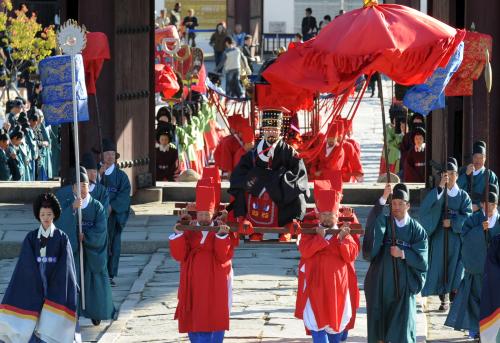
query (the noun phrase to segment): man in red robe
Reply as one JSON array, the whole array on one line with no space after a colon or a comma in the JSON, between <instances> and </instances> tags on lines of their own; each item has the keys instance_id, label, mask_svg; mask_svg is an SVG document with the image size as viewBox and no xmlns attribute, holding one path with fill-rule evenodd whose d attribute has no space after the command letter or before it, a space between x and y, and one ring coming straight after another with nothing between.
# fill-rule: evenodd
<instances>
[{"instance_id":1,"label":"man in red robe","mask_svg":"<svg viewBox=\"0 0 500 343\"><path fill-rule=\"evenodd\" d=\"M255 144L255 138L254 129L250 126L247 123L240 128L240 135L243 145L235 154L233 158L233 168L235 168L237 164L238 164L242 156L253 149Z\"/></svg>"},{"instance_id":2,"label":"man in red robe","mask_svg":"<svg viewBox=\"0 0 500 343\"><path fill-rule=\"evenodd\" d=\"M215 192L214 187L198 186L196 190L196 203L197 219L190 224L197 226L220 226L219 232L205 231L179 231L177 224L170 238L170 250L172 257L180 263L180 280L178 292L178 303L174 318L178 320L179 333L188 333L191 342L222 342L225 331L229 329L229 317L232 298L232 266L231 261L235 247L239 242L234 234L229 232L229 228L220 222L212 220L215 209L218 205L215 201Z\"/></svg>"},{"instance_id":3,"label":"man in red robe","mask_svg":"<svg viewBox=\"0 0 500 343\"><path fill-rule=\"evenodd\" d=\"M301 254L301 260L299 266L299 281L296 305L295 316L303 320L307 331L311 333L314 342L340 342L343 332L347 327L353 315L349 287L349 265L356 259L359 249L347 226L342 226L337 235L326 231L330 229L338 229L337 224L340 194L331 188L327 182L315 182L315 200L319 215L319 223L315 234L302 234L299 243L299 250Z\"/></svg>"},{"instance_id":4,"label":"man in red robe","mask_svg":"<svg viewBox=\"0 0 500 343\"><path fill-rule=\"evenodd\" d=\"M311 175L313 178L318 180L325 179L325 174L329 171L341 171L344 163L345 153L338 141L340 127L338 122L333 122L331 127L328 132L326 143L315 162L311 167Z\"/></svg>"},{"instance_id":5,"label":"man in red robe","mask_svg":"<svg viewBox=\"0 0 500 343\"><path fill-rule=\"evenodd\" d=\"M351 138L352 134L352 122L344 118L342 121L343 125L343 129L342 133L339 137L345 154L344 163L342 167L343 175L343 182L362 182L364 173L363 168L361 162L361 155L360 146L358 142Z\"/></svg>"},{"instance_id":6,"label":"man in red robe","mask_svg":"<svg viewBox=\"0 0 500 343\"><path fill-rule=\"evenodd\" d=\"M240 136L241 127L247 124L245 119L240 115L235 115L228 117L228 121L230 130L230 134L222 138L216 148L214 152L214 158L216 166L228 175L228 179L229 178L236 164L234 160L236 153L243 145Z\"/></svg>"}]
</instances>

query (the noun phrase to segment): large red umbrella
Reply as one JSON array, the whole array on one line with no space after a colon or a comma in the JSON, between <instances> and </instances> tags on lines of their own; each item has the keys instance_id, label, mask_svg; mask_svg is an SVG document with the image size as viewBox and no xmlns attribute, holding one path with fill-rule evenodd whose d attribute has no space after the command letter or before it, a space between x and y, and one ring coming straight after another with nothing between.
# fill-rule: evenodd
<instances>
[{"instance_id":1,"label":"large red umbrella","mask_svg":"<svg viewBox=\"0 0 500 343\"><path fill-rule=\"evenodd\" d=\"M392 4L379 4L375 1L371 1L362 8L351 11L336 18L322 30L317 37L284 54L262 74L272 85L280 86L284 91L288 88L296 88L313 91L338 93L352 86L361 74L371 74L376 71L383 73L399 84L408 85L424 83L439 66L444 67L454 51L465 35L465 31L455 29L421 12L402 5Z\"/></svg>"}]
</instances>

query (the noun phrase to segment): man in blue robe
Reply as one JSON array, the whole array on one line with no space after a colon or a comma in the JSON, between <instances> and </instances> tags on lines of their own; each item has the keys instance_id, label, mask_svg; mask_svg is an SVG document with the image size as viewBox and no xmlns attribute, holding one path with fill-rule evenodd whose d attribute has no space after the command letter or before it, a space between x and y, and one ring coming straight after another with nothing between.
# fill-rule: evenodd
<instances>
[{"instance_id":1,"label":"man in blue robe","mask_svg":"<svg viewBox=\"0 0 500 343\"><path fill-rule=\"evenodd\" d=\"M371 211L368 217L363 245L363 256L371 263L365 279L365 292L367 307L368 335L368 343L411 343L416 342L416 296L423 287L427 270L427 234L420 224L409 216L410 200L408 188L403 184L398 184L394 188L392 197L390 215L384 215L383 210L391 192L391 186L387 185L382 196Z\"/></svg>"},{"instance_id":2,"label":"man in blue robe","mask_svg":"<svg viewBox=\"0 0 500 343\"><path fill-rule=\"evenodd\" d=\"M120 155L117 153L116 144L108 139L103 139L103 161L100 169L101 181L109 193L110 204L108 208L109 217L108 218L108 243L109 249L108 270L112 285L115 285L113 278L117 275L118 271L119 261L121 249L121 235L128 219L130 208L130 199L131 186L127 174L117 167L116 162Z\"/></svg>"},{"instance_id":3,"label":"man in blue robe","mask_svg":"<svg viewBox=\"0 0 500 343\"><path fill-rule=\"evenodd\" d=\"M81 161L81 165L86 169L89 180L89 189L91 196L102 204L104 209L106 213L106 218L108 217L109 199L109 195L107 190L102 184L98 182L97 178L98 174L98 169L96 161L92 153L88 152L82 155Z\"/></svg>"},{"instance_id":4,"label":"man in blue robe","mask_svg":"<svg viewBox=\"0 0 500 343\"><path fill-rule=\"evenodd\" d=\"M472 200L473 206L473 212L479 211L480 207L481 195L485 192L487 179L490 184L495 184L498 188L498 179L495 173L490 169L485 169L486 155L486 143L482 141L478 141L473 144L473 150L472 163L465 168L462 168L461 172L457 181L459 188L467 191Z\"/></svg>"},{"instance_id":5,"label":"man in blue robe","mask_svg":"<svg viewBox=\"0 0 500 343\"><path fill-rule=\"evenodd\" d=\"M479 338L479 324L480 314L481 292L484 268L488 246L492 238L500 233L500 229L499 214L497 209L498 199L498 195L494 192L488 192L488 202L486 205L484 197L481 203L482 210L476 212L465 221L461 235L462 241L461 257L465 270L464 277L461 283L456 297L452 305L445 323L446 326L452 327L457 330L469 330L469 336L472 338Z\"/></svg>"},{"instance_id":6,"label":"man in blue robe","mask_svg":"<svg viewBox=\"0 0 500 343\"><path fill-rule=\"evenodd\" d=\"M108 276L107 265L108 258L107 241L107 216L101 203L92 197L89 191L89 179L83 167L80 171L80 195L81 199L77 199L76 176L74 172L70 175L72 192L67 192L69 185L59 193L62 210L61 216L56 224L66 232L70 239L76 263L77 277L80 281L80 241L82 241L84 261L85 310L79 309L80 314L91 319L94 325L99 325L101 320L112 319L115 311L112 299L111 288ZM82 225L83 235L79 235L78 218L78 210L80 206L82 213Z\"/></svg>"},{"instance_id":7,"label":"man in blue robe","mask_svg":"<svg viewBox=\"0 0 500 343\"><path fill-rule=\"evenodd\" d=\"M460 236L464 222L472 212L472 203L467 193L456 185L458 167L456 159L451 157L447 161L446 171L442 171L440 185L429 192L420 206L419 221L429 236L429 267L425 285L422 291L422 296L438 295L441 300L440 311L448 311L448 298L453 301L463 276L463 266L460 258L461 242ZM446 264L446 279L445 276L445 262ZM448 254L445 256L445 249Z\"/></svg>"},{"instance_id":8,"label":"man in blue robe","mask_svg":"<svg viewBox=\"0 0 500 343\"><path fill-rule=\"evenodd\" d=\"M9 154L8 150L9 144L9 137L7 133L2 129L0 129L0 181L9 181L11 178L11 172L9 166Z\"/></svg>"}]
</instances>

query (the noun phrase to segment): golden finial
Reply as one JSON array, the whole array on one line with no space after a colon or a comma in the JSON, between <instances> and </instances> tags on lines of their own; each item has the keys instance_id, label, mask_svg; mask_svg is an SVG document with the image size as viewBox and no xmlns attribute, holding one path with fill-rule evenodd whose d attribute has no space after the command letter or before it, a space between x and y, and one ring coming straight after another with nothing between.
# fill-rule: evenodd
<instances>
[{"instance_id":1,"label":"golden finial","mask_svg":"<svg viewBox=\"0 0 500 343\"><path fill-rule=\"evenodd\" d=\"M372 7L378 5L378 1L376 0L363 0L364 2L364 6L362 7Z\"/></svg>"}]
</instances>

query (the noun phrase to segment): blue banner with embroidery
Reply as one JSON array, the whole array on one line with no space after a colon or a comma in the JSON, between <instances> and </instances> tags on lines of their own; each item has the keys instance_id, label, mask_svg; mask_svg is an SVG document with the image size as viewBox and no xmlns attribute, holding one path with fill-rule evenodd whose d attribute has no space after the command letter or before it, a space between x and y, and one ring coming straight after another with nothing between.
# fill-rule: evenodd
<instances>
[{"instance_id":1,"label":"blue banner with embroidery","mask_svg":"<svg viewBox=\"0 0 500 343\"><path fill-rule=\"evenodd\" d=\"M45 117L45 121L50 125L57 125L63 123L73 122L74 115L73 110L73 100L71 70L71 56L67 55L47 57L39 63L40 76L42 85L43 110ZM75 55L76 78L75 83L76 94L78 121L89 121L88 98L85 82L85 74L84 70L83 59L81 55Z\"/></svg>"},{"instance_id":2,"label":"blue banner with embroidery","mask_svg":"<svg viewBox=\"0 0 500 343\"><path fill-rule=\"evenodd\" d=\"M445 108L445 96L444 91L452 76L458 69L463 59L463 54L464 44L462 41L450 59L446 67L444 68L438 68L430 78L423 84L417 85L409 89L406 93L403 100L403 104L411 110L426 116L432 111L438 109Z\"/></svg>"}]
</instances>

